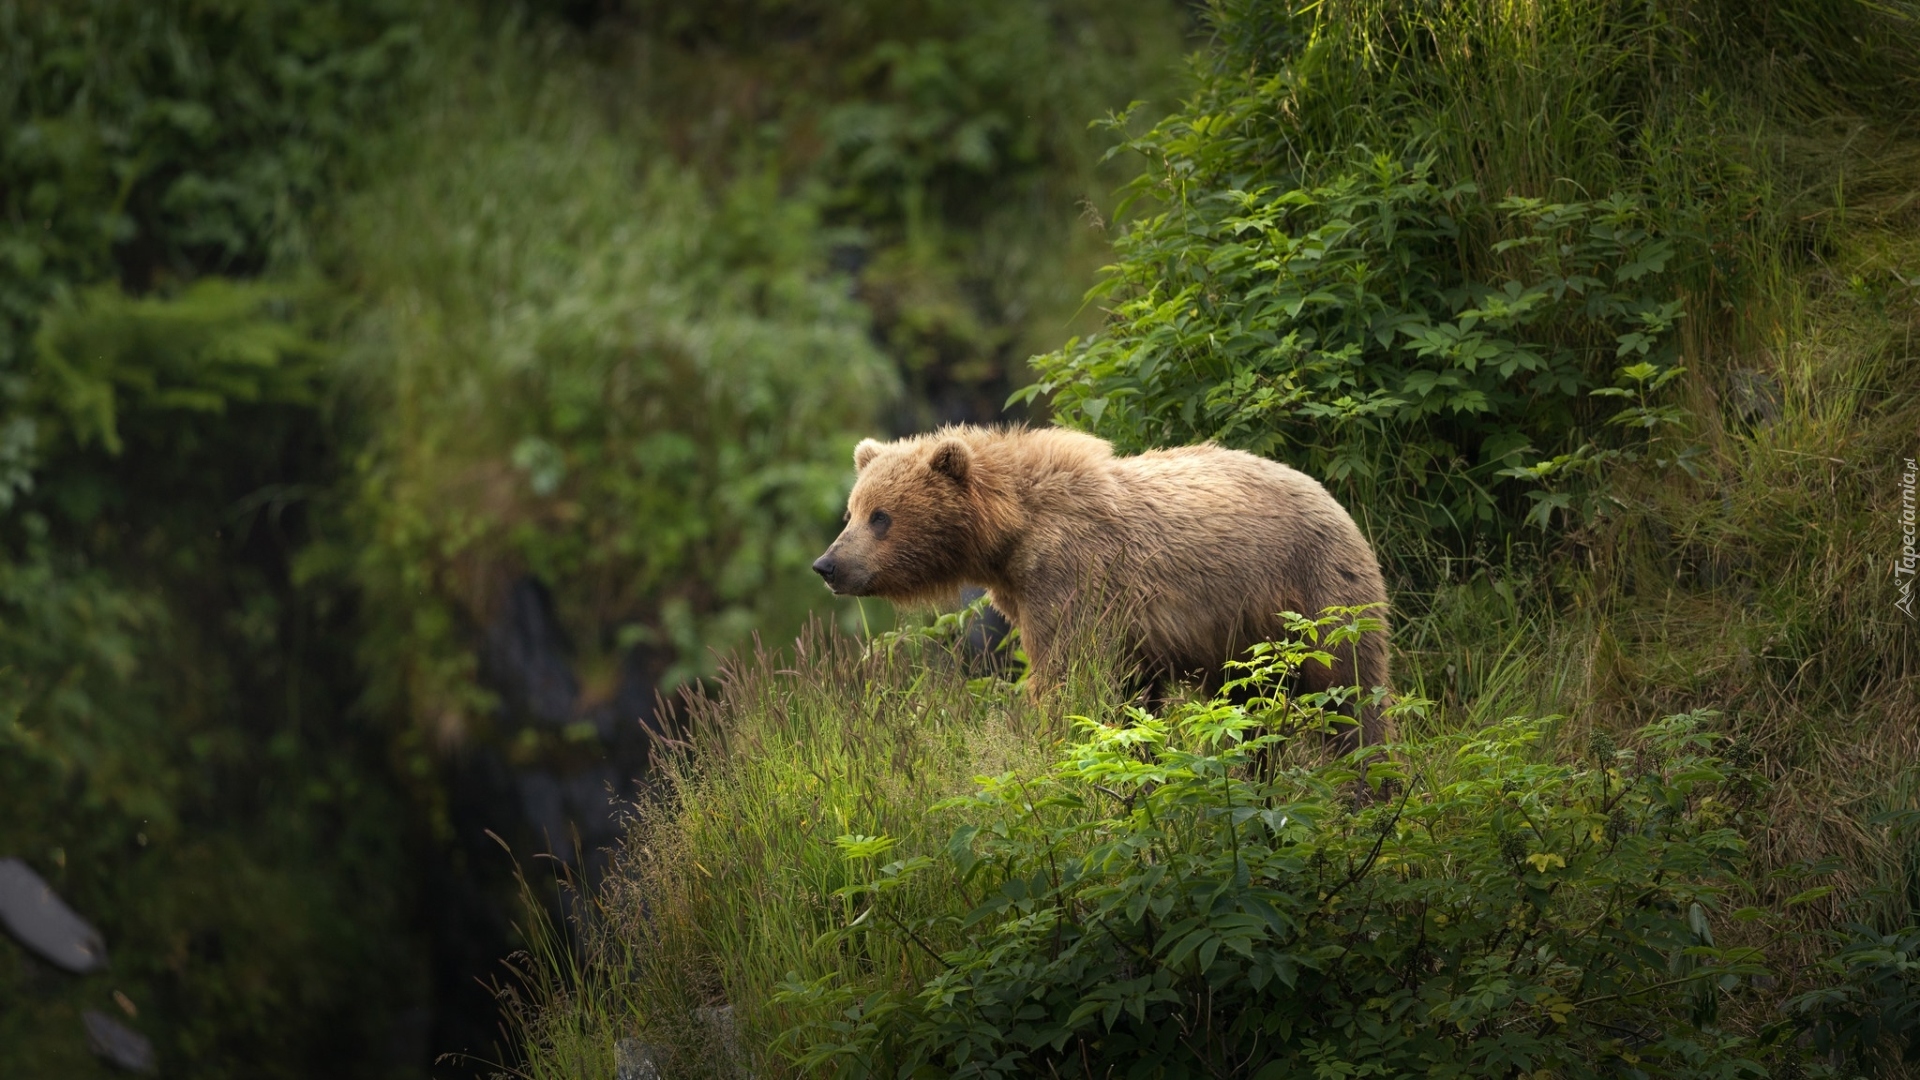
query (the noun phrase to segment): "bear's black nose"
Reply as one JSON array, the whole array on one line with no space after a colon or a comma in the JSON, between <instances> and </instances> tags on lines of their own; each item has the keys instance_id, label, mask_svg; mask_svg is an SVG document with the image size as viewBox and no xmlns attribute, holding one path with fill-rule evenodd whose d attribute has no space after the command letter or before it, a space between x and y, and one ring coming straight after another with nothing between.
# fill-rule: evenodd
<instances>
[{"instance_id":1,"label":"bear's black nose","mask_svg":"<svg viewBox=\"0 0 1920 1080\"><path fill-rule=\"evenodd\" d=\"M836 566L830 555L823 555L812 564L812 569L830 584L834 581Z\"/></svg>"}]
</instances>

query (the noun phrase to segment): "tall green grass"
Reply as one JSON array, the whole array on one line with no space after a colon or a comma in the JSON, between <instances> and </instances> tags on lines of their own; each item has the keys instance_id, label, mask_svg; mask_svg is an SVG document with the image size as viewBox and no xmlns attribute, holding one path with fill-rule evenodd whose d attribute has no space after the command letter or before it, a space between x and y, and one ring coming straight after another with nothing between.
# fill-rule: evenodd
<instances>
[{"instance_id":1,"label":"tall green grass","mask_svg":"<svg viewBox=\"0 0 1920 1080\"><path fill-rule=\"evenodd\" d=\"M1752 738L1780 779L1765 847L1775 866L1837 858L1836 891L1821 916L1837 920L1861 903L1883 924L1898 924L1920 914L1919 896L1892 885L1916 866L1910 840L1866 822L1888 799L1912 799L1907 773L1920 746L1920 634L1892 604L1888 528L1897 516L1896 465L1913 451L1920 420L1920 291L1900 283L1897 267L1920 265L1920 248L1909 240L1916 217L1864 215L1828 231L1824 258L1750 309L1753 346L1709 353L1691 390L1704 455L1697 476L1624 475L1616 485L1619 513L1595 546L1601 572L1593 577L1596 647L1604 645L1612 673L1593 695L1601 716L1617 718L1666 700L1713 700L1727 711L1730 725Z\"/></svg>"},{"instance_id":2,"label":"tall green grass","mask_svg":"<svg viewBox=\"0 0 1920 1080\"><path fill-rule=\"evenodd\" d=\"M858 988L902 989L927 976L934 961L915 945L874 938L855 942L827 940L857 913L837 893L859 877L835 842L845 836L889 836L900 858L942 851L955 822L934 805L972 789L976 775L1031 775L1047 764L1071 714L1108 714L1122 701L1117 673L1095 647L1078 648L1067 685L1040 697L1000 680L970 678L954 642L911 632L864 641L816 626L787 651L765 649L726 668L715 695L687 698L687 732L657 761L658 798L635 808L627 841L606 881L588 883L579 896L581 918L573 928L538 927L531 937L539 950L517 1003L530 1077L607 1076L620 1041L647 1046L668 1076L731 1076L736 1064L760 1075L784 1075L790 1068L769 1045L803 1018L773 999L782 981L838 976ZM945 912L953 901L929 883L894 896L895 908L911 915ZM710 1010L730 1006L739 1041L728 1051Z\"/></svg>"}]
</instances>

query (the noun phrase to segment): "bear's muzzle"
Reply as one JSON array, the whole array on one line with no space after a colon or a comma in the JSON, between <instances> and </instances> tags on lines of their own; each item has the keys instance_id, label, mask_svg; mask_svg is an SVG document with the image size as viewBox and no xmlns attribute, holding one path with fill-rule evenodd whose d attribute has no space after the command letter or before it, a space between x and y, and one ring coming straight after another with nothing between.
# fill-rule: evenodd
<instances>
[{"instance_id":1,"label":"bear's muzzle","mask_svg":"<svg viewBox=\"0 0 1920 1080\"><path fill-rule=\"evenodd\" d=\"M817 559L812 564L812 569L823 578L826 584L837 592L838 590L835 586L837 571L837 565L830 551Z\"/></svg>"},{"instance_id":2,"label":"bear's muzzle","mask_svg":"<svg viewBox=\"0 0 1920 1080\"><path fill-rule=\"evenodd\" d=\"M813 562L812 569L819 574L833 593L843 596L871 596L874 574L857 552L849 552L843 549L843 544L837 541L825 553Z\"/></svg>"}]
</instances>

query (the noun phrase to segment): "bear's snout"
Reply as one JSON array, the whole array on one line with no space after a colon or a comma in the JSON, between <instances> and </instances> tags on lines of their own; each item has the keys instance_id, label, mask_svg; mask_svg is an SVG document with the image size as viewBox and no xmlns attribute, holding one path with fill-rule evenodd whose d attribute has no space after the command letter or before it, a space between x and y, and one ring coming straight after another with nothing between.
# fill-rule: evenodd
<instances>
[{"instance_id":1,"label":"bear's snout","mask_svg":"<svg viewBox=\"0 0 1920 1080\"><path fill-rule=\"evenodd\" d=\"M837 595L870 595L873 575L862 553L856 549L851 551L844 541L837 541L812 563L812 569L819 574L831 591Z\"/></svg>"}]
</instances>

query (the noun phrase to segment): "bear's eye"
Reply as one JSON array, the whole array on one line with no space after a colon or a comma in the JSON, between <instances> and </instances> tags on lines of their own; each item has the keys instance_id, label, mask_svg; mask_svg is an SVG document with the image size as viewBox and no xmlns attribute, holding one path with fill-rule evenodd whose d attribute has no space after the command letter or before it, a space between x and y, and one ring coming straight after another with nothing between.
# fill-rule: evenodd
<instances>
[{"instance_id":1,"label":"bear's eye","mask_svg":"<svg viewBox=\"0 0 1920 1080\"><path fill-rule=\"evenodd\" d=\"M884 538L891 526L891 518L885 511L877 510L870 515L869 522L876 538Z\"/></svg>"}]
</instances>

